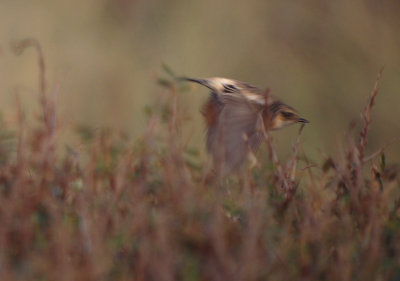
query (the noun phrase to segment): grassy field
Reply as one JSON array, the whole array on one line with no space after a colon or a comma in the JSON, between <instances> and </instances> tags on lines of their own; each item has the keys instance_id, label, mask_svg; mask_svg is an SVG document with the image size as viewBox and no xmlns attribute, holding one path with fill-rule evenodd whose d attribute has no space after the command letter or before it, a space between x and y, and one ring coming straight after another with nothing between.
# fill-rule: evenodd
<instances>
[{"instance_id":1,"label":"grassy field","mask_svg":"<svg viewBox=\"0 0 400 281\"><path fill-rule=\"evenodd\" d=\"M217 182L208 179L210 165L200 157L197 150L187 145L179 130L186 120L183 109L178 104L179 92L188 90L170 80L160 79L159 101L147 109L147 125L140 138L132 139L117 131L79 126L76 133L81 139L79 143L65 146L58 141L63 129L58 123L56 101L58 91L48 90L44 74L45 68L37 40L26 40L15 43L13 50L18 54L28 47L39 51L39 111L31 116L23 113L17 94L17 123L0 123L0 280L378 280L398 280L400 276L400 186L399 163L386 163L384 147L371 155L366 153L371 112L374 102L379 103L378 87L380 72L371 93L365 93L366 105L354 110L361 112L360 124L350 123L341 129L346 132L341 155L326 155L322 162L312 161L302 147L300 130L287 162L281 163L274 149L275 143L271 138L257 156L259 160L255 167Z\"/></svg>"}]
</instances>

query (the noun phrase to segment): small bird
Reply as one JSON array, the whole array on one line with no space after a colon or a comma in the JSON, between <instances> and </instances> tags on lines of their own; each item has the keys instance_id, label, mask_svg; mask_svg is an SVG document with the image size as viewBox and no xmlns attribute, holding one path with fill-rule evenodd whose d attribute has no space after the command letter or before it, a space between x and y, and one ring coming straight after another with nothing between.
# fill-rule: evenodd
<instances>
[{"instance_id":1,"label":"small bird","mask_svg":"<svg viewBox=\"0 0 400 281\"><path fill-rule=\"evenodd\" d=\"M256 153L263 139L263 125L265 130L276 130L295 123L309 123L309 121L299 116L295 109L276 99L269 96L266 91L260 89L247 83L231 79L215 77L211 78L200 79L184 77L180 77L179 80L194 82L203 85L211 90L210 96L207 102L203 106L201 111L204 117L207 130L206 139L206 146L208 151L212 156L216 169L224 174L226 174L241 167L250 151Z\"/></svg>"}]
</instances>

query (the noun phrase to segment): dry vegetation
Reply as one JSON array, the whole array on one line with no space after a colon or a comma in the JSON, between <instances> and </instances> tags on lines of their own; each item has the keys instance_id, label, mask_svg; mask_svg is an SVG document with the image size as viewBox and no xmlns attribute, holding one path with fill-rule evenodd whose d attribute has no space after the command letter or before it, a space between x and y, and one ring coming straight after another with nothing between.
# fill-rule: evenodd
<instances>
[{"instance_id":1,"label":"dry vegetation","mask_svg":"<svg viewBox=\"0 0 400 281\"><path fill-rule=\"evenodd\" d=\"M43 58L36 40L25 40L12 47L20 54L26 46L33 46L38 50L40 66L40 100L41 110L36 125L27 127L22 109L18 110L18 128L1 123L0 140L0 280L390 280L399 276L400 240L400 183L396 165L386 164L383 150L369 156L364 153L367 144L371 110L378 91L378 78L362 115L362 131L356 135L354 124L350 127L343 154L327 157L325 163L313 164L301 148L300 133L294 149L293 157L285 164L279 164L270 136L266 131L269 156L257 167L218 183L204 183L209 169L201 163L195 150L188 148L181 138L178 129L183 120L176 102L179 97L179 85L163 80L164 89L158 104L148 110L149 118L147 129L141 138L133 143L123 135L107 130L93 130L81 126L78 131L82 139L82 146L70 146L60 157L55 102L56 93L46 93Z\"/></svg>"}]
</instances>

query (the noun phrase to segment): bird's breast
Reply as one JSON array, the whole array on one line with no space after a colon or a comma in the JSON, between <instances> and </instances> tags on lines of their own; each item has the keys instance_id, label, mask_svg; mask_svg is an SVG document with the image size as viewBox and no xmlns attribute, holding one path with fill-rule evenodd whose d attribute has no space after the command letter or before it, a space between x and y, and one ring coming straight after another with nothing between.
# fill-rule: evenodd
<instances>
[{"instance_id":1,"label":"bird's breast","mask_svg":"<svg viewBox=\"0 0 400 281\"><path fill-rule=\"evenodd\" d=\"M216 125L219 115L222 109L222 105L221 103L216 96L212 95L211 95L207 102L204 105L201 110L201 112L204 118L205 122L208 127L212 127Z\"/></svg>"}]
</instances>

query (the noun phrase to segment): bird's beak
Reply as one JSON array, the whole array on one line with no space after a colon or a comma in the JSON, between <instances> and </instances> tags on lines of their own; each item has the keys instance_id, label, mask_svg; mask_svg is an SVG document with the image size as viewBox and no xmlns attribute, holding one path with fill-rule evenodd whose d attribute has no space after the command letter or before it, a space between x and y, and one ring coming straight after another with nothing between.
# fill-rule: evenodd
<instances>
[{"instance_id":1,"label":"bird's beak","mask_svg":"<svg viewBox=\"0 0 400 281\"><path fill-rule=\"evenodd\" d=\"M202 85L207 87L211 89L213 89L210 84L209 81L210 80L204 79L199 79L184 77L180 77L179 76L178 81L185 81L194 82Z\"/></svg>"},{"instance_id":2,"label":"bird's beak","mask_svg":"<svg viewBox=\"0 0 400 281\"><path fill-rule=\"evenodd\" d=\"M298 122L303 123L310 123L307 119L301 118L300 119L299 117Z\"/></svg>"}]
</instances>

